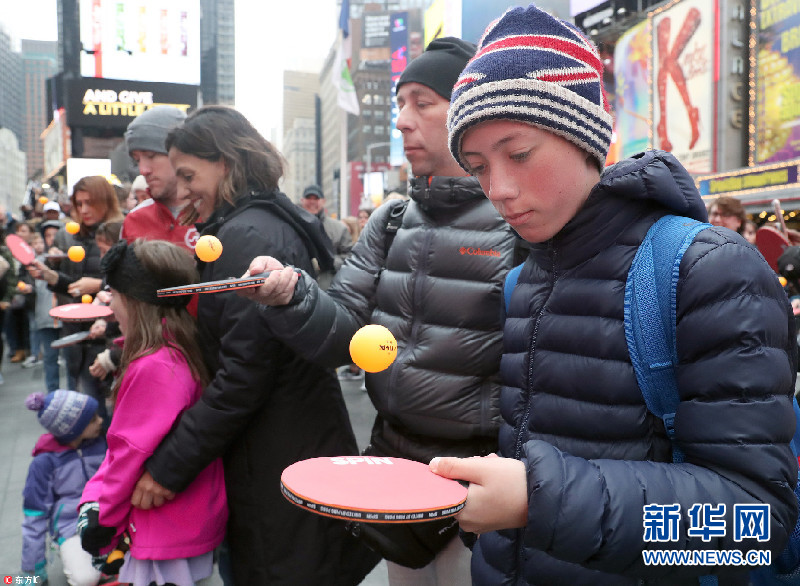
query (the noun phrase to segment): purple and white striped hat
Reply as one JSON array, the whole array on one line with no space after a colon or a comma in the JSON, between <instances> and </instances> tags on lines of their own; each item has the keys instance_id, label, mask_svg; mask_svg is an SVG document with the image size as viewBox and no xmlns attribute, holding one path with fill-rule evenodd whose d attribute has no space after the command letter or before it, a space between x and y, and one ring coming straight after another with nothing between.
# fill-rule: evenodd
<instances>
[{"instance_id":1,"label":"purple and white striped hat","mask_svg":"<svg viewBox=\"0 0 800 586\"><path fill-rule=\"evenodd\" d=\"M544 12L531 3L527 8L517 7L510 9L489 25L479 43L477 53L462 72L453 90L447 122L450 149L455 159L466 170L466 163L461 157L461 143L464 131L481 122L497 119L525 122L563 137L593 156L602 170L612 138L612 118L602 84L603 65L596 48L576 27Z\"/></svg>"}]
</instances>

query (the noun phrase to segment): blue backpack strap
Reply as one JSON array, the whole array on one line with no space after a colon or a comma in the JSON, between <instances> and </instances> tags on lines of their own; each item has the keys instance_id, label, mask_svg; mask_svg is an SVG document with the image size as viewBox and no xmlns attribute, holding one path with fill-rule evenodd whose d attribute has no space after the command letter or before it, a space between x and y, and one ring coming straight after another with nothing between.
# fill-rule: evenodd
<instances>
[{"instance_id":1,"label":"blue backpack strap","mask_svg":"<svg viewBox=\"0 0 800 586\"><path fill-rule=\"evenodd\" d=\"M679 216L669 215L661 218L649 229L638 250L627 276L624 301L624 329L630 356L641 392L649 411L662 418L672 445L673 462L684 462L683 453L675 443L674 416L680 401L674 369L677 364L676 329L676 296L680 263L686 250L698 233L711 225ZM700 586L713 586L719 583L715 575L698 577Z\"/></svg>"},{"instance_id":2,"label":"blue backpack strap","mask_svg":"<svg viewBox=\"0 0 800 586\"><path fill-rule=\"evenodd\" d=\"M506 314L508 312L512 293L517 283L519 276L524 265L524 262L511 269L507 274L504 286L504 301Z\"/></svg>"},{"instance_id":3,"label":"blue backpack strap","mask_svg":"<svg viewBox=\"0 0 800 586\"><path fill-rule=\"evenodd\" d=\"M674 416L680 401L674 370L677 361L676 334L676 294L681 258L699 231L711 226L691 219L672 215L667 215L658 220L648 231L637 252L627 277L624 302L624 323L627 345L638 383L648 409L662 419L671 441L674 462L683 462L683 454L674 441Z\"/></svg>"}]
</instances>

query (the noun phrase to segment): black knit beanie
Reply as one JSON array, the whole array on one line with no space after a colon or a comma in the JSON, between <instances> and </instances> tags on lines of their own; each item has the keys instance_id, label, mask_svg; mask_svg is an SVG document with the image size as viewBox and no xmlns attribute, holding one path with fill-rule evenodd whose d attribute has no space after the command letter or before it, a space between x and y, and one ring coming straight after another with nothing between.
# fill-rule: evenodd
<instances>
[{"instance_id":1,"label":"black knit beanie","mask_svg":"<svg viewBox=\"0 0 800 586\"><path fill-rule=\"evenodd\" d=\"M415 82L429 87L445 99L450 100L453 87L462 71L468 62L476 53L476 45L454 37L443 37L432 40L423 54L411 61L401 75L396 87L397 92L404 83Z\"/></svg>"}]
</instances>

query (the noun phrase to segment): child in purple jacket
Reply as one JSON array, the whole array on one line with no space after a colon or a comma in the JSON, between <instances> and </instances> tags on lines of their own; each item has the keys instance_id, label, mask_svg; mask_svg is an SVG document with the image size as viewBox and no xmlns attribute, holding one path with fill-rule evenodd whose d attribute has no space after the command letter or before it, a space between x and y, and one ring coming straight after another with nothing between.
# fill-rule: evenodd
<instances>
[{"instance_id":1,"label":"child in purple jacket","mask_svg":"<svg viewBox=\"0 0 800 586\"><path fill-rule=\"evenodd\" d=\"M56 390L45 396L41 393L31 394L26 400L26 407L37 412L39 421L48 432L42 435L35 445L23 495L24 518L22 525L23 544L21 568L25 576L38 577L35 583L43 583L47 577L46 543L48 535L58 547L65 575L70 586L95 586L102 575L92 565L92 557L81 548L80 539L76 534L77 508L84 486L100 466L106 452L106 442L100 435L103 420L97 413L98 403L93 397L69 390Z\"/></svg>"}]
</instances>

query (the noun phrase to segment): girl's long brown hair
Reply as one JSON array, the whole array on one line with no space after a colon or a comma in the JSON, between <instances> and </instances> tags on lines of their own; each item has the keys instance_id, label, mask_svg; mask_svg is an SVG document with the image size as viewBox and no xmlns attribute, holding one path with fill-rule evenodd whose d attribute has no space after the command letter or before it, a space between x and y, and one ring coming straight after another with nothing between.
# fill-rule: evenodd
<instances>
[{"instance_id":1,"label":"girl's long brown hair","mask_svg":"<svg viewBox=\"0 0 800 586\"><path fill-rule=\"evenodd\" d=\"M193 377L205 386L209 381L209 375L202 358L195 320L184 307L162 306L143 302L115 291L114 295L121 295L128 314L128 320L119 372L112 389L112 397L115 401L125 372L132 361L167 347L181 353L187 362ZM186 251L173 244L163 241L145 241L140 239L133 242L134 252L145 269L153 275L162 288L197 282L198 274L193 260Z\"/></svg>"}]
</instances>

